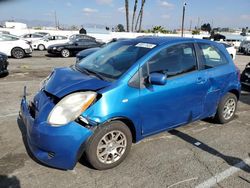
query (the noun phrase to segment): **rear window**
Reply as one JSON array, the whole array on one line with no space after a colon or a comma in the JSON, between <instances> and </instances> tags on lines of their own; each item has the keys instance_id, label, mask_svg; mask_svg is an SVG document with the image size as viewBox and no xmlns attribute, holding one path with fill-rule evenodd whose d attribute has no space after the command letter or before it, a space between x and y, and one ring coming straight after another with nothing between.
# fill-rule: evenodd
<instances>
[{"instance_id":1,"label":"rear window","mask_svg":"<svg viewBox=\"0 0 250 188\"><path fill-rule=\"evenodd\" d=\"M202 43L198 43L198 45L202 53L201 54L202 61L205 69L212 68L222 65L226 64L228 63L226 58L222 52L220 52L220 50L214 46L209 44Z\"/></svg>"}]
</instances>

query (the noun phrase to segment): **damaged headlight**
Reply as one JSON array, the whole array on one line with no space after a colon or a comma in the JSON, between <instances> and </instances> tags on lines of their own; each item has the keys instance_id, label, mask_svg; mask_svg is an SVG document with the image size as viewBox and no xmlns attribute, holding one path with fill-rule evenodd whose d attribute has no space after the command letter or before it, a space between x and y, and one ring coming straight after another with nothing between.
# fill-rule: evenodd
<instances>
[{"instance_id":1,"label":"damaged headlight","mask_svg":"<svg viewBox=\"0 0 250 188\"><path fill-rule=\"evenodd\" d=\"M54 107L50 113L47 121L51 126L55 126L56 127L64 125L74 120L81 115L81 113L85 111L94 101L97 95L95 92L89 91L87 92L79 92L71 94L65 97Z\"/></svg>"}]
</instances>

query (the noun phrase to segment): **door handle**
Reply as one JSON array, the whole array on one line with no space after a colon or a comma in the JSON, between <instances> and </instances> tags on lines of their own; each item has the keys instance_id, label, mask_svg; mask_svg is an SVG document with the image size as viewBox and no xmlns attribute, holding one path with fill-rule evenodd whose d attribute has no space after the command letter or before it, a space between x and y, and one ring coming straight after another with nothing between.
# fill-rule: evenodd
<instances>
[{"instance_id":1,"label":"door handle","mask_svg":"<svg viewBox=\"0 0 250 188\"><path fill-rule=\"evenodd\" d=\"M200 84L202 84L206 82L206 79L201 77L198 77L197 79L197 83Z\"/></svg>"}]
</instances>

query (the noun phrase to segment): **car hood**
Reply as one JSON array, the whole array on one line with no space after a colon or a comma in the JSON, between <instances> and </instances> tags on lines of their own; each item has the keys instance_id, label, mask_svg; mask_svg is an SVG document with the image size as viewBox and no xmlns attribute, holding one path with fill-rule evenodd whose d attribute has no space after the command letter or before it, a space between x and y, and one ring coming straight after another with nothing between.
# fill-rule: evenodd
<instances>
[{"instance_id":1,"label":"car hood","mask_svg":"<svg viewBox=\"0 0 250 188\"><path fill-rule=\"evenodd\" d=\"M111 82L104 81L97 78L93 76L93 77L80 72L72 67L68 67L66 68L58 68L53 71L50 77L45 86L45 91L59 98L60 98L70 93L78 91L96 91L103 88L108 86L111 85Z\"/></svg>"}]
</instances>

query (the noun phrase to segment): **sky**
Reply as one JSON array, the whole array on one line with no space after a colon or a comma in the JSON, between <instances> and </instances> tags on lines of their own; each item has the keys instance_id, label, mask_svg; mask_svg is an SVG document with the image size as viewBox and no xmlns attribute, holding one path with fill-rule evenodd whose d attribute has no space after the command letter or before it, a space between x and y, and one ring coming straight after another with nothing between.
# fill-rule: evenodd
<instances>
[{"instance_id":1,"label":"sky","mask_svg":"<svg viewBox=\"0 0 250 188\"><path fill-rule=\"evenodd\" d=\"M56 10L57 18L61 24L72 25L83 25L87 23L96 24L101 24L111 26L116 25L120 23L125 25L125 17L124 0L0 0L0 20L20 19L25 20L37 20L54 22L54 13ZM198 19L200 24L209 23L214 27L232 27L230 28L250 27L250 0L186 0L185 28L190 29L190 24L193 29L198 23ZM163 26L168 29L173 29L180 28L181 23L183 0L146 0L144 12L143 25L144 28L148 28L152 26L159 25ZM134 4L134 0L129 0L130 14L130 24L131 22L132 12ZM138 10L140 7L140 0L138 0Z\"/></svg>"}]
</instances>

